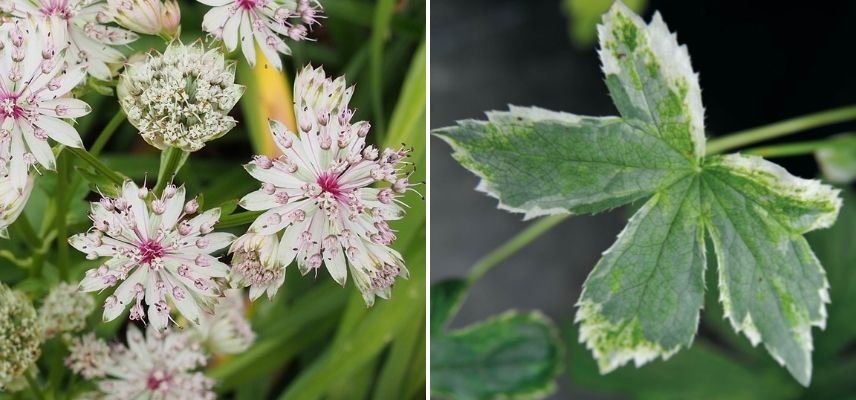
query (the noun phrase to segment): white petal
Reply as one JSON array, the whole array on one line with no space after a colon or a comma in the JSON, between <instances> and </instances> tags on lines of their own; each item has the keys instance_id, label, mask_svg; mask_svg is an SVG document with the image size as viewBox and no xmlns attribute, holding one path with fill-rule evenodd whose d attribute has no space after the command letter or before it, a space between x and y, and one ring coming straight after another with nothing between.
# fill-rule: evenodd
<instances>
[{"instance_id":1,"label":"white petal","mask_svg":"<svg viewBox=\"0 0 856 400\"><path fill-rule=\"evenodd\" d=\"M185 199L186 191L185 187L183 186L178 187L173 197L165 201L165 211L161 216L161 228L168 232L175 226L183 211Z\"/></svg>"},{"instance_id":2,"label":"white petal","mask_svg":"<svg viewBox=\"0 0 856 400\"><path fill-rule=\"evenodd\" d=\"M30 152L31 152L38 163L48 170L54 170L56 166L52 149L46 140L37 139L31 126L24 124L19 126L22 135Z\"/></svg>"},{"instance_id":3,"label":"white petal","mask_svg":"<svg viewBox=\"0 0 856 400\"><path fill-rule=\"evenodd\" d=\"M324 253L324 259L326 267L332 278L340 285L344 287L346 283L347 275L347 265L343 249L338 245L332 249L326 249Z\"/></svg>"},{"instance_id":4,"label":"white petal","mask_svg":"<svg viewBox=\"0 0 856 400\"><path fill-rule=\"evenodd\" d=\"M49 136L49 137L66 146L77 148L83 148L83 143L77 131L69 124L57 118L46 116L40 116L35 120L35 125L43 129Z\"/></svg>"},{"instance_id":5,"label":"white petal","mask_svg":"<svg viewBox=\"0 0 856 400\"><path fill-rule=\"evenodd\" d=\"M255 211L261 211L281 206L282 204L276 202L274 195L267 194L262 190L257 190L246 195L239 201L239 205L246 210Z\"/></svg>"},{"instance_id":6,"label":"white petal","mask_svg":"<svg viewBox=\"0 0 856 400\"><path fill-rule=\"evenodd\" d=\"M240 26L240 33L241 49L250 66L255 66L256 60L255 48L254 43L252 29L252 24L248 12L242 13L242 18Z\"/></svg>"},{"instance_id":7,"label":"white petal","mask_svg":"<svg viewBox=\"0 0 856 400\"><path fill-rule=\"evenodd\" d=\"M43 101L39 102L40 113L47 116L65 118L77 118L89 114L91 111L91 107L84 101L73 98L59 98L55 99ZM56 111L58 106L64 107L67 111L62 115L58 115Z\"/></svg>"}]
</instances>

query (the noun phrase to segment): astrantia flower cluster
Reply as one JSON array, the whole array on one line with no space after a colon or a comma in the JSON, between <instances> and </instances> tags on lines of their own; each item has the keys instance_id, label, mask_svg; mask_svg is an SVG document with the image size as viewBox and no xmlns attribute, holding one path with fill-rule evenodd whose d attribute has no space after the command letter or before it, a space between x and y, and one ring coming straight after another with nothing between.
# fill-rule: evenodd
<instances>
[{"instance_id":1,"label":"astrantia flower cluster","mask_svg":"<svg viewBox=\"0 0 856 400\"><path fill-rule=\"evenodd\" d=\"M233 259L233 268L253 270L253 276L275 277L295 259L302 275L316 270L324 264L336 283L345 285L348 267L367 304L372 305L375 297L388 298L396 278L408 275L400 254L390 247L396 237L386 221L400 219L404 214L399 198L410 186L405 172L408 149L386 149L381 151L364 143L370 127L366 121L351 122L353 111L347 107L353 91L341 76L334 80L327 77L322 69L307 66L296 77L294 90L295 110L301 135L296 134L277 121L271 123L272 133L282 155L273 159L259 155L246 166L247 171L262 183L261 189L247 195L239 203L248 210L265 210L251 226L249 234L270 235L282 232L275 265L268 265L252 260L253 269L245 265L247 258L240 256ZM232 247L237 255L248 247ZM254 286L254 279L243 280L243 284ZM264 265L270 271L260 272L258 264ZM379 183L387 183L386 187L372 187Z\"/></svg>"},{"instance_id":2,"label":"astrantia flower cluster","mask_svg":"<svg viewBox=\"0 0 856 400\"><path fill-rule=\"evenodd\" d=\"M61 282L51 290L38 312L41 323L44 329L45 338L48 339L60 333L81 331L85 327L87 318L95 308L95 301L90 294L79 291L77 285Z\"/></svg>"},{"instance_id":3,"label":"astrantia flower cluster","mask_svg":"<svg viewBox=\"0 0 856 400\"><path fill-rule=\"evenodd\" d=\"M206 50L200 40L190 45L174 42L169 45L163 54L150 54L147 60L129 65L121 77L117 89L121 105L131 123L135 126L146 141L157 148L176 147L186 151L196 151L203 147L206 142L221 137L235 126L235 120L228 114L243 94L244 87L235 83L235 64L225 61L223 54L217 49Z\"/></svg>"},{"instance_id":4,"label":"astrantia flower cluster","mask_svg":"<svg viewBox=\"0 0 856 400\"><path fill-rule=\"evenodd\" d=\"M85 253L89 259L108 258L103 264L88 271L79 286L83 292L99 291L118 285L114 292L105 300L103 318L107 322L118 317L127 307L131 307L130 318L137 321L147 317L151 325L161 330L167 327L173 306L189 321L198 325L201 312L212 312L228 272L228 266L210 254L228 246L234 239L234 235L212 231L220 216L220 208L215 208L195 216L198 206L195 198L185 203L185 188L168 185L160 197L149 196L148 190L128 181L122 186L121 195L115 198L104 197L98 202L92 202L90 216L94 228L89 232L76 235L68 239L72 246ZM143 300L149 306L144 311Z\"/></svg>"},{"instance_id":5,"label":"astrantia flower cluster","mask_svg":"<svg viewBox=\"0 0 856 400\"><path fill-rule=\"evenodd\" d=\"M291 54L290 48L280 36L287 37L295 42L307 39L309 31L321 16L321 4L315 0L198 0L202 3L214 7L204 16L203 29L218 39L222 39L228 51L234 51L240 42L242 52L250 65L254 66L256 62L256 44L260 48L266 59L278 70L282 70L282 64L277 53Z\"/></svg>"},{"instance_id":6,"label":"astrantia flower cluster","mask_svg":"<svg viewBox=\"0 0 856 400\"><path fill-rule=\"evenodd\" d=\"M29 299L22 293L11 289L4 284L0 282L0 389L21 375L34 364L40 354L40 345L43 337L43 333L36 312Z\"/></svg>"},{"instance_id":7,"label":"astrantia flower cluster","mask_svg":"<svg viewBox=\"0 0 856 400\"><path fill-rule=\"evenodd\" d=\"M63 54L64 60L73 67L83 66L85 73L101 80L110 80L115 74L114 70L124 59L123 53L113 47L128 44L136 40L138 36L132 32L110 25L113 20L113 13L104 0L6 0L1 3L4 11L21 20L32 20L43 39L49 36L53 51L68 49Z\"/></svg>"},{"instance_id":8,"label":"astrantia flower cluster","mask_svg":"<svg viewBox=\"0 0 856 400\"><path fill-rule=\"evenodd\" d=\"M22 193L25 189L30 168L37 164L48 170L55 170L55 159L48 138L67 146L81 148L82 144L79 134L65 119L83 116L90 112L90 107L83 101L68 97L68 93L83 80L84 73L81 67L69 67L60 55L64 52L53 47L52 42L46 39L42 32L35 30L23 21L5 22L0 32L0 64L5 72L0 73L0 132L0 170L3 176L9 176L11 185Z\"/></svg>"},{"instance_id":9,"label":"astrantia flower cluster","mask_svg":"<svg viewBox=\"0 0 856 400\"><path fill-rule=\"evenodd\" d=\"M187 333L170 331L160 332L150 326L145 337L135 325L130 325L126 334L127 346L119 344L110 347L102 341L91 335L73 340L66 363L72 370L88 379L104 378L97 381L99 391L98 398L123 400L144 398L156 400L175 399L214 399L216 395L211 391L214 382L197 370L205 365L207 360L198 343Z\"/></svg>"}]
</instances>

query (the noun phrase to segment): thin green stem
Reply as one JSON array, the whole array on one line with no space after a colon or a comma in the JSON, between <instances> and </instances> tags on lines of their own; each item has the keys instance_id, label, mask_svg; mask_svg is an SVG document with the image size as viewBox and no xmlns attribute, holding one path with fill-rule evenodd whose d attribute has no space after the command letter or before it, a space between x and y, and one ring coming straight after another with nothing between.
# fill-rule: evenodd
<instances>
[{"instance_id":1,"label":"thin green stem","mask_svg":"<svg viewBox=\"0 0 856 400\"><path fill-rule=\"evenodd\" d=\"M158 174L157 183L153 191L158 197L172 180L174 176L185 162L187 156L187 152L175 147L169 147L162 152L160 168Z\"/></svg>"},{"instance_id":2,"label":"thin green stem","mask_svg":"<svg viewBox=\"0 0 856 400\"><path fill-rule=\"evenodd\" d=\"M100 174L116 185L122 185L124 182L124 178L120 175L104 164L93 155L84 149L78 148L67 148L67 151L69 151L79 159L87 163L91 166Z\"/></svg>"},{"instance_id":3,"label":"thin green stem","mask_svg":"<svg viewBox=\"0 0 856 400\"><path fill-rule=\"evenodd\" d=\"M570 217L570 215L554 215L542 219L532 224L505 243L478 261L472 268L467 278L468 283L471 285L480 278L487 272L502 261L506 259L555 226Z\"/></svg>"},{"instance_id":4,"label":"thin green stem","mask_svg":"<svg viewBox=\"0 0 856 400\"><path fill-rule=\"evenodd\" d=\"M36 399L44 399L44 395L40 387L34 377L32 372L28 371L24 371L23 375L28 383L30 388L34 395Z\"/></svg>"},{"instance_id":5,"label":"thin green stem","mask_svg":"<svg viewBox=\"0 0 856 400\"><path fill-rule=\"evenodd\" d=\"M710 140L707 144L707 155L716 154L747 145L807 130L813 128L847 121L856 119L856 105L819 112L790 119L767 125L733 133L717 139Z\"/></svg>"},{"instance_id":6,"label":"thin green stem","mask_svg":"<svg viewBox=\"0 0 856 400\"><path fill-rule=\"evenodd\" d=\"M32 251L36 252L41 251L43 245L42 241L33 229L33 228L26 214L22 212L12 226L17 232Z\"/></svg>"},{"instance_id":7,"label":"thin green stem","mask_svg":"<svg viewBox=\"0 0 856 400\"><path fill-rule=\"evenodd\" d=\"M217 225L216 224L217 228L222 229L233 227L240 226L252 223L262 212L258 211L246 211L242 212L236 213L222 217Z\"/></svg>"},{"instance_id":8,"label":"thin green stem","mask_svg":"<svg viewBox=\"0 0 856 400\"><path fill-rule=\"evenodd\" d=\"M57 173L58 177L57 182L55 202L56 202L56 212L57 250L57 264L59 271L61 280L68 280L69 271L69 253L67 223L68 212L71 200L69 176L71 167L71 163L68 155L63 152L59 155L57 163L58 164Z\"/></svg>"},{"instance_id":9,"label":"thin green stem","mask_svg":"<svg viewBox=\"0 0 856 400\"><path fill-rule=\"evenodd\" d=\"M741 153L755 155L768 158L782 157L803 155L812 154L816 151L825 148L829 148L835 145L835 141L831 140L820 140L816 141L810 141L755 147L743 151Z\"/></svg>"},{"instance_id":10,"label":"thin green stem","mask_svg":"<svg viewBox=\"0 0 856 400\"><path fill-rule=\"evenodd\" d=\"M103 129L89 150L92 155L97 157L106 145L109 140L118 129L124 121L126 116L120 108L112 119L108 123Z\"/></svg>"}]
</instances>

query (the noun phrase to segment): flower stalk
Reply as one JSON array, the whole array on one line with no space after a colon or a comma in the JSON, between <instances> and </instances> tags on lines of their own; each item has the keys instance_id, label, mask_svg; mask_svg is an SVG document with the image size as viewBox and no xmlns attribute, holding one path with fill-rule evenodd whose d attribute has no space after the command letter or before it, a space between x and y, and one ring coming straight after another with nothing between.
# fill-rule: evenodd
<instances>
[{"instance_id":1,"label":"flower stalk","mask_svg":"<svg viewBox=\"0 0 856 400\"><path fill-rule=\"evenodd\" d=\"M717 154L744 146L822 126L834 124L856 119L856 105L852 105L811 114L794 118L763 126L740 131L715 139L708 141L706 151L708 155Z\"/></svg>"}]
</instances>

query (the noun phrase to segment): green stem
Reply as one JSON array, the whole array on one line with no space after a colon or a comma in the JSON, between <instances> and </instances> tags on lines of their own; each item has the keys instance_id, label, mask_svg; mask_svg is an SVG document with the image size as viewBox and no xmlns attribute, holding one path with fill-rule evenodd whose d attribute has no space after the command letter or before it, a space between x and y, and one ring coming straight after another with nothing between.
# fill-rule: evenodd
<instances>
[{"instance_id":1,"label":"green stem","mask_svg":"<svg viewBox=\"0 0 856 400\"><path fill-rule=\"evenodd\" d=\"M157 183L153 191L156 196L159 196L170 182L172 182L174 176L185 162L188 153L176 147L169 147L162 152L160 168L158 174Z\"/></svg>"},{"instance_id":2,"label":"green stem","mask_svg":"<svg viewBox=\"0 0 856 400\"><path fill-rule=\"evenodd\" d=\"M56 213L57 249L57 267L58 265L61 280L68 280L69 271L69 251L67 225L68 212L71 200L70 185L70 177L71 163L68 154L62 153L58 156L57 169L58 179L56 191Z\"/></svg>"},{"instance_id":3,"label":"green stem","mask_svg":"<svg viewBox=\"0 0 856 400\"><path fill-rule=\"evenodd\" d=\"M30 388L34 395L36 399L44 399L44 395L38 383L35 379L33 375L30 371L24 371L23 375L28 383Z\"/></svg>"},{"instance_id":4,"label":"green stem","mask_svg":"<svg viewBox=\"0 0 856 400\"><path fill-rule=\"evenodd\" d=\"M217 225L216 224L217 228L222 229L233 227L240 226L252 223L262 212L256 211L246 211L242 212L236 213L222 217Z\"/></svg>"},{"instance_id":5,"label":"green stem","mask_svg":"<svg viewBox=\"0 0 856 400\"><path fill-rule=\"evenodd\" d=\"M472 268L467 278L468 283L471 285L492 268L524 247L535 239L555 226L570 217L570 215L556 215L547 217L541 219L535 223L530 225L501 246L479 260Z\"/></svg>"},{"instance_id":6,"label":"green stem","mask_svg":"<svg viewBox=\"0 0 856 400\"><path fill-rule=\"evenodd\" d=\"M25 213L22 212L12 226L22 238L27 245L34 252L41 252L43 245L42 241L33 229L28 218Z\"/></svg>"},{"instance_id":7,"label":"green stem","mask_svg":"<svg viewBox=\"0 0 856 400\"><path fill-rule=\"evenodd\" d=\"M818 150L831 147L835 145L835 141L825 140L809 141L757 147L751 148L743 151L741 153L755 155L768 158L782 157L802 155L812 154Z\"/></svg>"},{"instance_id":8,"label":"green stem","mask_svg":"<svg viewBox=\"0 0 856 400\"><path fill-rule=\"evenodd\" d=\"M716 139L707 142L707 155L721 153L725 151L766 140L783 136L821 126L833 124L856 119L856 105L854 105L806 115L763 126L741 131Z\"/></svg>"},{"instance_id":9,"label":"green stem","mask_svg":"<svg viewBox=\"0 0 856 400\"><path fill-rule=\"evenodd\" d=\"M108 123L101 132L91 147L90 152L92 155L97 157L106 145L109 140L125 120L125 114L120 108L112 119Z\"/></svg>"},{"instance_id":10,"label":"green stem","mask_svg":"<svg viewBox=\"0 0 856 400\"><path fill-rule=\"evenodd\" d=\"M99 173L115 184L121 186L125 180L122 176L115 172L104 164L93 155L84 149L78 148L66 148L69 151L79 159L87 163L95 169Z\"/></svg>"}]
</instances>

